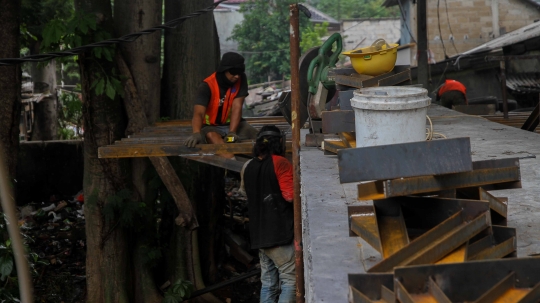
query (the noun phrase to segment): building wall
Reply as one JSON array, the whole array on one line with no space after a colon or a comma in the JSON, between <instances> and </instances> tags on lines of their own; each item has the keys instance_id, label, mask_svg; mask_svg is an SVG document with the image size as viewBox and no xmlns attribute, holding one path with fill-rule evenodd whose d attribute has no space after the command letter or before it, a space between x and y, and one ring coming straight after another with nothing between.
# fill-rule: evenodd
<instances>
[{"instance_id":1,"label":"building wall","mask_svg":"<svg viewBox=\"0 0 540 303\"><path fill-rule=\"evenodd\" d=\"M376 40L380 38L385 39L389 43L396 43L400 38L400 18L382 18L378 19L351 19L343 20L342 22L343 50L351 50L369 46Z\"/></svg>"},{"instance_id":2,"label":"building wall","mask_svg":"<svg viewBox=\"0 0 540 303\"><path fill-rule=\"evenodd\" d=\"M487 42L505 33L510 32L532 23L540 18L540 11L534 6L523 0L428 0L427 6L428 42L429 48L432 52L436 61L444 60L445 48L447 56L451 57L457 54L471 49ZM411 7L412 18L408 18L411 30L416 40L416 5L408 1L404 5ZM414 56L417 50L414 50L412 64L417 65ZM439 15L437 15L437 6L439 2Z\"/></svg>"},{"instance_id":3,"label":"building wall","mask_svg":"<svg viewBox=\"0 0 540 303\"><path fill-rule=\"evenodd\" d=\"M229 51L238 51L238 42L231 40L227 40L232 34L235 25L240 24L243 20L243 14L235 10L218 10L214 11L214 16L219 37L221 52L222 54Z\"/></svg>"}]
</instances>

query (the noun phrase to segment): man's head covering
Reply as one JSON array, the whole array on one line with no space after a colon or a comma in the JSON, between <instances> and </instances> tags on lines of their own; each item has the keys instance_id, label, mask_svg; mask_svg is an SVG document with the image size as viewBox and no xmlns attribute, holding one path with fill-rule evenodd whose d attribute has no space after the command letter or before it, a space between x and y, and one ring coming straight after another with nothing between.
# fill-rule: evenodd
<instances>
[{"instance_id":1,"label":"man's head covering","mask_svg":"<svg viewBox=\"0 0 540 303\"><path fill-rule=\"evenodd\" d=\"M219 72L223 72L231 69L235 69L240 70L243 72L245 69L244 61L244 57L241 55L237 53L233 52L228 52L223 55L220 64L217 70Z\"/></svg>"}]
</instances>

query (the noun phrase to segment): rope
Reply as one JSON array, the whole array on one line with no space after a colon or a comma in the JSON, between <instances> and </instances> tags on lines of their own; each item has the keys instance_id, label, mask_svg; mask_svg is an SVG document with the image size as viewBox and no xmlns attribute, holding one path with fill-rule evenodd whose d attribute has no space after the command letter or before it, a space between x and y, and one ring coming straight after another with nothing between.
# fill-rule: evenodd
<instances>
[{"instance_id":1,"label":"rope","mask_svg":"<svg viewBox=\"0 0 540 303\"><path fill-rule=\"evenodd\" d=\"M172 20L160 25L134 33L125 35L119 38L109 39L79 47L74 48L59 52L53 52L27 56L23 58L8 58L0 59L0 66L14 65L26 62L38 62L50 60L55 58L73 56L87 51L94 48L101 47L105 47L126 42L132 42L136 40L141 36L151 34L158 30L173 29L185 21L191 18L194 18L212 11L221 3L228 0L221 0L214 3L213 5L206 8Z\"/></svg>"},{"instance_id":2,"label":"rope","mask_svg":"<svg viewBox=\"0 0 540 303\"><path fill-rule=\"evenodd\" d=\"M435 132L433 130L433 125L432 121L429 116L426 115L426 117L429 122L429 124L430 126L426 128L426 140L429 141L434 140L432 139L442 138L447 139L447 138L444 134Z\"/></svg>"}]
</instances>

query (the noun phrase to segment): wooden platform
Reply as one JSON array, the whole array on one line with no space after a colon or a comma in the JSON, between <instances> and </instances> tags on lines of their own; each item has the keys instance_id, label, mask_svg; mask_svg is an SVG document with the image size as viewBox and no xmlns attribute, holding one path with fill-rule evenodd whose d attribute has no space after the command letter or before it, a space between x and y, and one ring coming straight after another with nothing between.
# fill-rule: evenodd
<instances>
[{"instance_id":1,"label":"wooden platform","mask_svg":"<svg viewBox=\"0 0 540 303\"><path fill-rule=\"evenodd\" d=\"M246 140L233 144L199 144L194 148L189 148L184 145L185 140L192 134L191 120L171 120L173 121L159 122L152 126L146 127L140 132L115 142L114 144L98 148L98 154L99 158L124 158L147 157L174 156L189 155L193 156L210 155L214 155L223 153L244 154L251 154L254 142L253 140ZM288 131L290 126L283 117L258 117L256 118L246 118L246 121L256 128L259 129L266 125L274 125L283 130ZM287 149L291 150L290 134L288 134Z\"/></svg>"}]
</instances>

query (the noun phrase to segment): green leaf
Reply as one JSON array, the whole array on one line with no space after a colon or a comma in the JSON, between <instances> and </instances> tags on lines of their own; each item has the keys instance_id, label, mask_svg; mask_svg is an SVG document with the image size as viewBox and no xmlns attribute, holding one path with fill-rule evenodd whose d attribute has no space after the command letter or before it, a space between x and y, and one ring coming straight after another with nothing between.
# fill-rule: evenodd
<instances>
[{"instance_id":1,"label":"green leaf","mask_svg":"<svg viewBox=\"0 0 540 303\"><path fill-rule=\"evenodd\" d=\"M11 256L12 255L5 255L1 257L0 258L0 276L1 274L0 280L4 281L6 277L10 275L13 269L13 260Z\"/></svg>"},{"instance_id":2,"label":"green leaf","mask_svg":"<svg viewBox=\"0 0 540 303\"><path fill-rule=\"evenodd\" d=\"M98 96L103 94L105 82L103 78L101 78L96 85L95 92Z\"/></svg>"},{"instance_id":3,"label":"green leaf","mask_svg":"<svg viewBox=\"0 0 540 303\"><path fill-rule=\"evenodd\" d=\"M78 25L79 30L84 34L86 35L88 32L88 25L84 22L81 20Z\"/></svg>"},{"instance_id":4,"label":"green leaf","mask_svg":"<svg viewBox=\"0 0 540 303\"><path fill-rule=\"evenodd\" d=\"M93 52L96 58L101 58L101 55L103 51L103 48L101 47L97 47L99 48L95 48L94 47Z\"/></svg>"},{"instance_id":5,"label":"green leaf","mask_svg":"<svg viewBox=\"0 0 540 303\"><path fill-rule=\"evenodd\" d=\"M113 61L112 56L112 52L110 48L104 48L103 54L104 52L105 59L111 62Z\"/></svg>"},{"instance_id":6,"label":"green leaf","mask_svg":"<svg viewBox=\"0 0 540 303\"><path fill-rule=\"evenodd\" d=\"M109 80L107 80L106 90L106 94L110 99L114 99L115 95L116 95L116 91L115 89Z\"/></svg>"}]
</instances>

